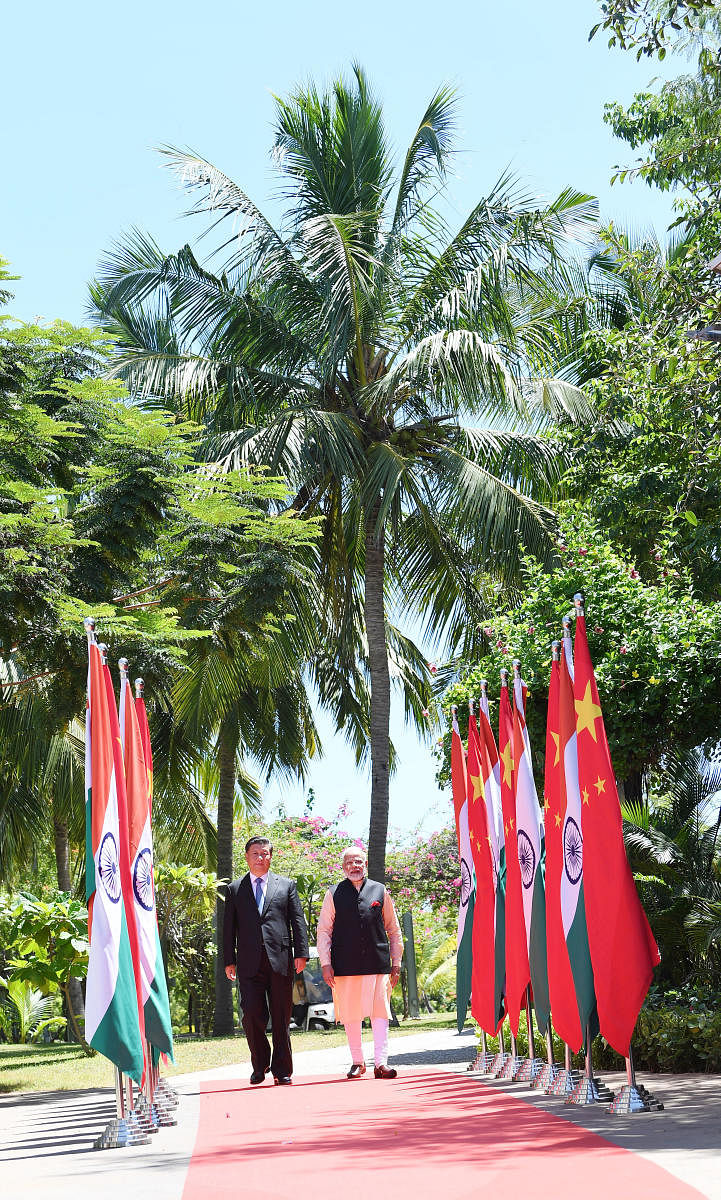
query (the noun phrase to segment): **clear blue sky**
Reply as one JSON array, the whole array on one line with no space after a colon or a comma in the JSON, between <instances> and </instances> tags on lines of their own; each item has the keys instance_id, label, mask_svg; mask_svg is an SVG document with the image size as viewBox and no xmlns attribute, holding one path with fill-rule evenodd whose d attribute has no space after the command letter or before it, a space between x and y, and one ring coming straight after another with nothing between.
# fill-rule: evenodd
<instances>
[{"instance_id":1,"label":"clear blue sky","mask_svg":"<svg viewBox=\"0 0 721 1200\"><path fill-rule=\"evenodd\" d=\"M633 55L608 50L602 38L586 39L599 14L595 0L508 0L504 6L484 0L369 0L352 8L322 0L303 5L220 0L203 5L181 0L129 0L114 6L75 0L69 6L42 0L8 6L3 16L3 185L0 189L0 252L22 278L15 286L14 314L23 319L83 321L87 284L105 248L133 224L149 230L165 249L175 249L191 235L181 218L183 199L152 148L167 143L196 149L237 180L272 217L274 182L269 160L273 93L282 94L302 78L328 79L357 59L367 70L384 104L388 127L399 150L405 147L432 91L443 81L456 85L460 93L460 154L451 197L460 217L509 164L536 193L550 198L569 184L599 197L603 216L640 229L653 225L662 233L670 218L670 199L639 184L609 187L612 166L631 157L601 120L605 101L627 101L656 74L679 74L682 64L637 64ZM391 822L406 830L424 818L424 828L438 827L451 808L434 787L432 760L396 718L393 725L403 761L392 785ZM347 799L352 809L349 828L366 832L368 784L336 743L309 780L317 794L316 811L326 815ZM289 812L303 806L299 789L285 793ZM271 789L269 807L278 803L277 789Z\"/></svg>"}]
</instances>

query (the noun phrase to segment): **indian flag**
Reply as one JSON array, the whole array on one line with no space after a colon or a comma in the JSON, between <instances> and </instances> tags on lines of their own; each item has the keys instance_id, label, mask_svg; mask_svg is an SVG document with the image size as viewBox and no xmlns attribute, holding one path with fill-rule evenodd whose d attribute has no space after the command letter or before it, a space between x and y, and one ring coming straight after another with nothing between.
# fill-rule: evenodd
<instances>
[{"instance_id":1,"label":"indian flag","mask_svg":"<svg viewBox=\"0 0 721 1200\"><path fill-rule=\"evenodd\" d=\"M124 782L117 713L110 677L92 633L89 637L88 700L86 722L86 844L89 848L86 873L86 890L90 944L85 1007L85 1036L90 1045L111 1060L120 1070L141 1084L144 1074L144 1036L131 944L130 921L134 927L134 915L129 897L129 863Z\"/></svg>"},{"instance_id":2,"label":"indian flag","mask_svg":"<svg viewBox=\"0 0 721 1200\"><path fill-rule=\"evenodd\" d=\"M152 774L146 762L143 732L131 693L127 672L121 664L120 725L125 771L128 811L129 850L134 908L138 934L141 996L143 1006L146 1038L159 1050L173 1058L173 1040L166 980L159 935L155 900L151 816ZM147 720L143 703L142 713L147 731Z\"/></svg>"},{"instance_id":3,"label":"indian flag","mask_svg":"<svg viewBox=\"0 0 721 1200\"><path fill-rule=\"evenodd\" d=\"M514 745L513 753L516 776L516 819L517 849L521 880L526 940L534 1007L540 1032L545 1034L549 1024L550 1008L548 985L546 942L545 881L545 855L544 828L532 770L530 742L525 717L525 687L518 673L514 681L514 711L513 715Z\"/></svg>"},{"instance_id":4,"label":"indian flag","mask_svg":"<svg viewBox=\"0 0 721 1200\"><path fill-rule=\"evenodd\" d=\"M456 980L456 1010L458 1031L462 1030L470 1003L472 984L472 934L475 899L475 881L470 837L465 756L455 710L453 716L451 756L452 786L454 803L457 807L460 872L461 881L457 933Z\"/></svg>"}]
</instances>

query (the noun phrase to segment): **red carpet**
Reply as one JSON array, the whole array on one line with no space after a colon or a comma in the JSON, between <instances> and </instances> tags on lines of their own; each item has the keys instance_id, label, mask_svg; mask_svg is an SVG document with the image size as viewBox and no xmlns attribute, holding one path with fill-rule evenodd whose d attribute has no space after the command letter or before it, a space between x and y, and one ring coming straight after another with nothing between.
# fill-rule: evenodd
<instances>
[{"instance_id":1,"label":"red carpet","mask_svg":"<svg viewBox=\"0 0 721 1200\"><path fill-rule=\"evenodd\" d=\"M372 1200L464 1200L485 1193L506 1200L543 1200L580 1194L586 1200L695 1200L702 1194L648 1161L523 1100L452 1073L402 1074L396 1081L376 1081L371 1074L358 1081L301 1077L290 1087L215 1081L203 1086L198 1134L182 1200L316 1200L320 1197L355 1197L360 1190Z\"/></svg>"}]
</instances>

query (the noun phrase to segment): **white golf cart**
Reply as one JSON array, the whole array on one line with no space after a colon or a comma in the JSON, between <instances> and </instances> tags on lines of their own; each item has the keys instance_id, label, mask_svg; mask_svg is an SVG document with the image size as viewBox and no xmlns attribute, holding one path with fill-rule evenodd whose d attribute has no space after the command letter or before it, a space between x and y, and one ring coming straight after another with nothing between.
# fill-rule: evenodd
<instances>
[{"instance_id":1,"label":"white golf cart","mask_svg":"<svg viewBox=\"0 0 721 1200\"><path fill-rule=\"evenodd\" d=\"M331 1029L335 1023L335 1016L332 991L323 979L316 947L310 946L310 955L303 973L295 977L293 988L293 1003L291 1028L316 1029Z\"/></svg>"}]
</instances>

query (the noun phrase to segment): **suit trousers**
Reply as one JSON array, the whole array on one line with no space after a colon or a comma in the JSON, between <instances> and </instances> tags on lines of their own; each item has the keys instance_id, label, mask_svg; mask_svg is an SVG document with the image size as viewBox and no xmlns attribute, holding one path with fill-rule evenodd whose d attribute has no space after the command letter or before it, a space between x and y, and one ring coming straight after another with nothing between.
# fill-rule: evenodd
<instances>
[{"instance_id":1,"label":"suit trousers","mask_svg":"<svg viewBox=\"0 0 721 1200\"><path fill-rule=\"evenodd\" d=\"M293 978L273 971L264 947L258 972L252 977L237 977L242 1009L242 1025L250 1050L253 1073L263 1073L270 1067L274 1077L290 1076L292 1072L292 1056L289 1029L292 1008L292 990ZM271 1019L273 1048L272 1055L266 1032L269 1014Z\"/></svg>"}]
</instances>

